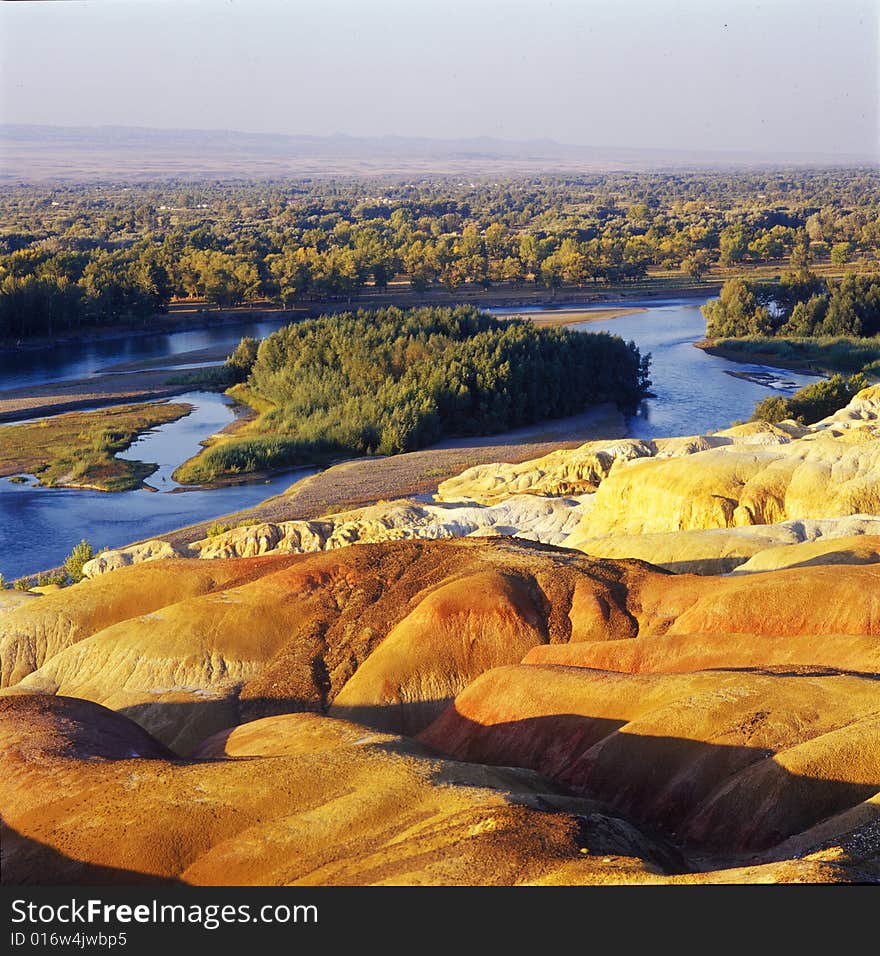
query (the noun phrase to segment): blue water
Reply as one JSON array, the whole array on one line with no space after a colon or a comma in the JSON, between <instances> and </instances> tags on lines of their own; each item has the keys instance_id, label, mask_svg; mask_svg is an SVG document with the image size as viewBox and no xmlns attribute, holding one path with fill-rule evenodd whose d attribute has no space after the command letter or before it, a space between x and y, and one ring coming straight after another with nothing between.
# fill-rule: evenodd
<instances>
[{"instance_id":1,"label":"blue water","mask_svg":"<svg viewBox=\"0 0 880 956\"><path fill-rule=\"evenodd\" d=\"M699 434L726 428L736 421L749 419L757 402L772 393L789 394L815 380L817 376L758 365L738 363L714 356L694 347L693 343L705 338L705 322L699 307L707 300L688 298L663 300L649 300L620 303L625 306L644 307L646 311L607 320L580 323L570 327L585 332L606 331L635 342L643 354L650 352L652 356L651 375L653 397L643 402L636 415L628 420L628 432L634 437L649 438ZM498 314L552 311L539 309L492 310ZM583 312L606 309L614 302L584 307ZM559 306L567 313L571 306ZM743 375L754 376L753 380L745 379Z\"/></svg>"},{"instance_id":2,"label":"blue water","mask_svg":"<svg viewBox=\"0 0 880 956\"><path fill-rule=\"evenodd\" d=\"M275 475L267 481L261 480L208 490L181 490L170 476L177 466L199 451L199 443L233 420L232 402L223 395L205 392L190 392L172 399L196 405L194 413L141 437L121 457L159 463L159 470L147 479L148 484L158 489L111 493L83 489L41 488L0 479L0 571L8 580L60 564L82 538L88 539L95 549L121 546L136 540L156 536L173 529L250 507L282 491L313 471L303 470Z\"/></svg>"},{"instance_id":3,"label":"blue water","mask_svg":"<svg viewBox=\"0 0 880 956\"><path fill-rule=\"evenodd\" d=\"M4 390L90 377L118 364L148 362L206 348L228 348L230 353L244 335L261 338L291 321L289 315L277 319L221 325L194 330L67 344L61 349L25 349L13 352L0 352L0 390ZM201 367L196 364L182 367Z\"/></svg>"},{"instance_id":4,"label":"blue water","mask_svg":"<svg viewBox=\"0 0 880 956\"><path fill-rule=\"evenodd\" d=\"M309 471L278 475L268 480L203 491L178 490L171 476L175 468L198 451L200 442L234 419L229 399L214 393L196 392L178 397L197 406L192 415L140 438L123 456L158 463L159 470L147 480L158 492L142 490L113 494L85 490L37 488L0 479L0 572L9 579L57 565L84 536L96 547L115 547L252 506L284 490ZM787 394L814 380L813 376L715 358L692 346L706 333L698 299L673 299L626 304L643 305L647 311L615 319L574 326L584 331L606 331L636 342L642 352L652 352L652 398L646 400L629 422L629 433L640 438L705 433L750 417L755 403L775 390ZM89 344L63 350L25 353L12 362L8 356L0 357L0 385L37 384L85 376L117 363L160 358L221 343L234 346L243 334L263 336L282 323L272 322ZM493 310L500 314L538 310ZM755 376L756 380L742 379L743 374ZM607 304L584 308L608 308Z\"/></svg>"}]
</instances>

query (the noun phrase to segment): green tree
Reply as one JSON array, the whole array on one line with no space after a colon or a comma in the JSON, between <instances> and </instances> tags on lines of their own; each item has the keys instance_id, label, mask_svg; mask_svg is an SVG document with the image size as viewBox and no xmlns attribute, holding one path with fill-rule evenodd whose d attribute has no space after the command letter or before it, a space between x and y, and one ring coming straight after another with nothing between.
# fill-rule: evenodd
<instances>
[{"instance_id":1,"label":"green tree","mask_svg":"<svg viewBox=\"0 0 880 956\"><path fill-rule=\"evenodd\" d=\"M746 257L749 247L749 236L744 224L739 223L726 227L721 233L719 243L720 261L723 266L731 266L741 261Z\"/></svg>"},{"instance_id":2,"label":"green tree","mask_svg":"<svg viewBox=\"0 0 880 956\"><path fill-rule=\"evenodd\" d=\"M719 299L708 303L701 308L707 321L707 335L711 337L720 337L753 334L769 334L773 328L767 308L760 304L751 285L743 279L733 279L726 282L722 288Z\"/></svg>"},{"instance_id":3,"label":"green tree","mask_svg":"<svg viewBox=\"0 0 880 956\"><path fill-rule=\"evenodd\" d=\"M83 578L83 566L94 557L92 545L84 538L73 549L65 560L64 565L72 583L79 583Z\"/></svg>"},{"instance_id":4,"label":"green tree","mask_svg":"<svg viewBox=\"0 0 880 956\"><path fill-rule=\"evenodd\" d=\"M243 337L231 354L226 360L225 365L237 382L244 382L250 373L258 354L259 341L252 337Z\"/></svg>"},{"instance_id":5,"label":"green tree","mask_svg":"<svg viewBox=\"0 0 880 956\"><path fill-rule=\"evenodd\" d=\"M844 265L851 260L853 251L853 244L848 241L836 243L832 245L830 254L831 262L836 265Z\"/></svg>"},{"instance_id":6,"label":"green tree","mask_svg":"<svg viewBox=\"0 0 880 956\"><path fill-rule=\"evenodd\" d=\"M697 250L682 260L681 267L681 271L695 279L701 279L710 266L711 258L710 253L706 250Z\"/></svg>"},{"instance_id":7,"label":"green tree","mask_svg":"<svg viewBox=\"0 0 880 956\"><path fill-rule=\"evenodd\" d=\"M527 233L521 237L519 248L519 257L526 275L532 274L536 283L540 277L538 272L539 258L538 242L534 235Z\"/></svg>"},{"instance_id":8,"label":"green tree","mask_svg":"<svg viewBox=\"0 0 880 956\"><path fill-rule=\"evenodd\" d=\"M808 272L813 259L810 247L810 242L806 232L802 231L797 234L790 257L790 264L793 270L799 273L804 273Z\"/></svg>"}]
</instances>

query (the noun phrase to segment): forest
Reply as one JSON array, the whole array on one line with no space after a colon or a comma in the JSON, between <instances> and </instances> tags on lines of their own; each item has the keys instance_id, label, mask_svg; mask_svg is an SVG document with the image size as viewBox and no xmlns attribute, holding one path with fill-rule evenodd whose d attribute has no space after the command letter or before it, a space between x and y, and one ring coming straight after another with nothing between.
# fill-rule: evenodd
<instances>
[{"instance_id":1,"label":"forest","mask_svg":"<svg viewBox=\"0 0 880 956\"><path fill-rule=\"evenodd\" d=\"M752 336L802 338L829 336L872 337L880 334L880 272L863 275L846 274L839 280L823 278L808 270L785 273L779 282L756 282L738 278L727 281L722 288L719 298L704 305L702 310L707 322L707 336L712 338Z\"/></svg>"},{"instance_id":2,"label":"forest","mask_svg":"<svg viewBox=\"0 0 880 956\"><path fill-rule=\"evenodd\" d=\"M257 406L270 408L233 437L213 445L174 474L178 481L192 483L272 468L312 463L350 455L401 453L423 447L445 436L490 434L552 418L577 414L596 403L612 402L631 410L648 393L650 356L641 356L636 346L608 333L578 333L559 328L541 329L521 320L501 321L470 306L442 308L362 310L293 323L263 339L255 354L247 346L237 351L240 371ZM252 365L247 369L240 355L251 354Z\"/></svg>"},{"instance_id":3,"label":"forest","mask_svg":"<svg viewBox=\"0 0 880 956\"><path fill-rule=\"evenodd\" d=\"M0 193L0 340L17 341L90 327L150 320L178 302L196 302L215 309L260 302L282 307L339 301L344 304L388 290L416 296L438 290L542 289L624 289L634 284L676 279L693 282L756 270L772 279L788 268L857 272L876 260L880 244L880 178L875 168L784 171L614 173L469 182L437 177L413 182L382 178L248 183L244 182L4 186Z\"/></svg>"}]
</instances>

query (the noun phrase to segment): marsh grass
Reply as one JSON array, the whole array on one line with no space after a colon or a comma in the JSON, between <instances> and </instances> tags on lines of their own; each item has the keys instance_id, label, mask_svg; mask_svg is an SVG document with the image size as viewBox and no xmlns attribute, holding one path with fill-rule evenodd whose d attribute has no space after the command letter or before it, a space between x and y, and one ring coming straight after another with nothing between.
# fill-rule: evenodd
<instances>
[{"instance_id":1,"label":"marsh grass","mask_svg":"<svg viewBox=\"0 0 880 956\"><path fill-rule=\"evenodd\" d=\"M849 337L785 338L758 336L750 336L741 338L720 338L708 339L699 345L708 351L734 360L755 362L761 364L775 364L781 367L798 368L835 372L864 372L869 375L880 375L880 337L866 338Z\"/></svg>"},{"instance_id":2,"label":"marsh grass","mask_svg":"<svg viewBox=\"0 0 880 956\"><path fill-rule=\"evenodd\" d=\"M85 486L107 491L121 491L139 487L144 479L156 469L155 464L120 459L115 456L130 446L134 439L151 428L177 420L192 411L192 406L184 403L154 403L143 405L117 406L90 412L71 412L35 422L0 427L0 476L34 474L44 486Z\"/></svg>"}]
</instances>

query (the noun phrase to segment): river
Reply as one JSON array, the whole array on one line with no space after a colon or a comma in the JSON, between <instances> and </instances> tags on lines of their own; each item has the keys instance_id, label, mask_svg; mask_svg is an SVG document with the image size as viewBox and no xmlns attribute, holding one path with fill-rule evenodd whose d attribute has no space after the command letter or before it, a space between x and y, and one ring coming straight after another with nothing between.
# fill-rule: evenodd
<instances>
[{"instance_id":1,"label":"river","mask_svg":"<svg viewBox=\"0 0 880 956\"><path fill-rule=\"evenodd\" d=\"M699 308L707 300L692 298L627 302L625 306L640 307L646 310L612 319L580 323L571 327L587 332L606 331L636 343L642 353L650 352L652 356L651 373L653 397L643 402L636 415L628 420L628 432L632 437L649 438L699 434L726 428L735 421L749 419L757 402L773 392L789 394L815 380L817 376L758 365L733 362L707 353L692 344L705 337L705 322ZM583 308L585 316L595 310L608 310L609 303ZM509 309L497 312L521 313L552 310ZM570 313L572 306L560 306L559 311Z\"/></svg>"},{"instance_id":2,"label":"river","mask_svg":"<svg viewBox=\"0 0 880 956\"><path fill-rule=\"evenodd\" d=\"M301 477L314 473L314 469L281 473L266 479L206 490L183 490L170 476L179 464L198 452L202 440L217 432L233 420L232 401L220 393L188 392L172 399L195 405L192 414L141 436L121 457L158 463L159 468L146 482L158 491L140 490L110 494L86 489L46 488L0 479L0 571L8 581L59 564L83 537L96 548L122 546L133 541L156 536L173 529L251 507L273 495L281 493Z\"/></svg>"},{"instance_id":3,"label":"river","mask_svg":"<svg viewBox=\"0 0 880 956\"><path fill-rule=\"evenodd\" d=\"M159 463L159 470L147 480L159 491L140 490L114 494L86 490L41 488L0 479L0 570L8 580L59 564L81 538L85 537L96 547L114 547L252 506L285 489L309 471L275 475L272 479L203 491L181 491L170 477L175 468L198 451L199 443L233 419L230 401L222 395L193 391L174 398L197 406L192 414L142 437L122 456ZM774 389L790 393L815 377L777 369L736 363L710 355L692 346L706 331L697 299L632 302L646 311L574 326L583 331L607 331L635 341L643 352L652 352L652 398L646 400L628 423L629 434L639 437L658 437L718 430L750 415L755 403ZM80 377L119 363L153 360L211 346L234 345L243 334L265 335L278 325L272 322L139 338L92 343L58 354L48 351L24 353L16 362L5 356L0 376L3 389Z\"/></svg>"},{"instance_id":4,"label":"river","mask_svg":"<svg viewBox=\"0 0 880 956\"><path fill-rule=\"evenodd\" d=\"M123 364L143 363L148 367L157 360L209 348L233 350L243 336L250 336L260 339L290 321L289 315L275 319L251 322L227 324L183 331L105 339L66 344L63 349L24 349L20 351L0 352L0 388L7 390L85 378Z\"/></svg>"}]
</instances>

